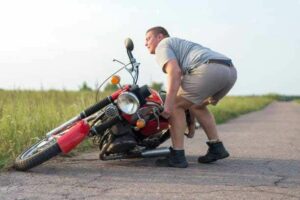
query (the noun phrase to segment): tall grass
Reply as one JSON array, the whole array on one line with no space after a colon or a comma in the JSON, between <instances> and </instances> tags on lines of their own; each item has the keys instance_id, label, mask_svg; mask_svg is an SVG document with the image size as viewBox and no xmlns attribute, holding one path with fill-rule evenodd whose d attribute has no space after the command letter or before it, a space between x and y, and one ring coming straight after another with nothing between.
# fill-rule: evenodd
<instances>
[{"instance_id":1,"label":"tall grass","mask_svg":"<svg viewBox=\"0 0 300 200\"><path fill-rule=\"evenodd\" d=\"M76 115L85 108L95 103L95 94L91 92L52 91L0 91L0 168L6 166L23 150L53 128L70 118ZM244 113L260 109L272 101L274 99L270 97L226 97L218 106L210 108L216 117L217 122L220 123ZM105 96L108 94L104 94L101 96Z\"/></svg>"},{"instance_id":2,"label":"tall grass","mask_svg":"<svg viewBox=\"0 0 300 200\"><path fill-rule=\"evenodd\" d=\"M63 122L76 115L85 108L95 103L95 95L91 92L81 92L59 91L42 91L38 92L34 91L0 91L0 168L17 156L24 148L28 146L41 137L47 132Z\"/></svg>"}]
</instances>

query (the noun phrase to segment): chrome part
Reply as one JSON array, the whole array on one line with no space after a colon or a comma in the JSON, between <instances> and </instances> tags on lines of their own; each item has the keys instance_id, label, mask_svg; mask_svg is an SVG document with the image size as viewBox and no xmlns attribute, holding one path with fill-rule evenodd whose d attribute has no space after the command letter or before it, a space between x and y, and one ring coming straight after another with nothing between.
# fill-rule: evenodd
<instances>
[{"instance_id":1,"label":"chrome part","mask_svg":"<svg viewBox=\"0 0 300 200\"><path fill-rule=\"evenodd\" d=\"M157 121L157 130L161 129L160 128L160 124L159 115L157 113L157 109L153 108L153 113Z\"/></svg>"},{"instance_id":2,"label":"chrome part","mask_svg":"<svg viewBox=\"0 0 300 200\"><path fill-rule=\"evenodd\" d=\"M113 62L117 62L125 66L127 64L125 64L117 59L113 59Z\"/></svg>"},{"instance_id":3,"label":"chrome part","mask_svg":"<svg viewBox=\"0 0 300 200\"><path fill-rule=\"evenodd\" d=\"M112 105L108 105L105 109L105 114L106 116L111 118L114 117L118 116L119 115L117 107L111 104Z\"/></svg>"},{"instance_id":4,"label":"chrome part","mask_svg":"<svg viewBox=\"0 0 300 200\"><path fill-rule=\"evenodd\" d=\"M101 110L96 113L84 119L88 122L95 120L96 121L100 119L103 114L104 116L104 112L105 111Z\"/></svg>"},{"instance_id":5,"label":"chrome part","mask_svg":"<svg viewBox=\"0 0 300 200\"><path fill-rule=\"evenodd\" d=\"M141 156L145 158L152 157L167 156L170 154L170 149L166 147L162 147L164 148L159 148L151 150L147 150L141 153Z\"/></svg>"},{"instance_id":6,"label":"chrome part","mask_svg":"<svg viewBox=\"0 0 300 200\"><path fill-rule=\"evenodd\" d=\"M48 138L55 134L59 133L60 132L68 127L81 119L80 115L77 116L73 118L61 125L47 133L46 132L46 137Z\"/></svg>"},{"instance_id":7,"label":"chrome part","mask_svg":"<svg viewBox=\"0 0 300 200\"><path fill-rule=\"evenodd\" d=\"M117 105L120 110L126 114L131 115L135 113L139 109L140 105L139 101L135 94L134 94L130 92L124 92L120 94L117 100Z\"/></svg>"},{"instance_id":8,"label":"chrome part","mask_svg":"<svg viewBox=\"0 0 300 200\"><path fill-rule=\"evenodd\" d=\"M98 134L99 136L99 134L95 128L95 127L94 125L91 129L91 132L94 133Z\"/></svg>"},{"instance_id":9,"label":"chrome part","mask_svg":"<svg viewBox=\"0 0 300 200\"><path fill-rule=\"evenodd\" d=\"M87 123L88 122L93 120L96 119L97 115L93 114L95 115L92 115L86 118Z\"/></svg>"}]
</instances>

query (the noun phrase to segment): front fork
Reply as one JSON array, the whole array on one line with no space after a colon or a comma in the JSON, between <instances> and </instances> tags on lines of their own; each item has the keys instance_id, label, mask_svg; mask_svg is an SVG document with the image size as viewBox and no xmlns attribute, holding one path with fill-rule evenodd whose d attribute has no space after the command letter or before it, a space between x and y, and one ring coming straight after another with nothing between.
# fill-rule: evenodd
<instances>
[{"instance_id":1,"label":"front fork","mask_svg":"<svg viewBox=\"0 0 300 200\"><path fill-rule=\"evenodd\" d=\"M77 146L91 131L92 136L99 133L103 131L120 121L120 117L119 116L112 119L105 123L95 126L91 129L90 124L89 126L88 121L94 119L93 114L94 114L106 106L114 101L122 91L127 90L131 87L128 85L116 91L110 96L109 96L97 103L88 108L82 112L78 115L59 126L46 134L46 138L49 139L53 137L58 136L57 142L60 148L63 153L67 153Z\"/></svg>"},{"instance_id":2,"label":"front fork","mask_svg":"<svg viewBox=\"0 0 300 200\"><path fill-rule=\"evenodd\" d=\"M95 104L83 111L77 116L74 117L63 124L52 130L46 134L46 137L49 138L52 136L57 134L65 130L69 127L83 119L92 115L97 112L101 109L106 106L112 102L112 98L113 97L109 96L107 97L101 101ZM87 119L86 121L88 121Z\"/></svg>"},{"instance_id":3,"label":"front fork","mask_svg":"<svg viewBox=\"0 0 300 200\"><path fill-rule=\"evenodd\" d=\"M120 121L119 117L116 117L108 121L97 126L95 126L91 129L90 125L88 124L86 120L81 120L79 121L74 125L70 128L62 132L60 137L58 137L57 142L60 148L63 153L67 153L77 146L80 143L90 134L95 135L103 131L112 126Z\"/></svg>"},{"instance_id":4,"label":"front fork","mask_svg":"<svg viewBox=\"0 0 300 200\"><path fill-rule=\"evenodd\" d=\"M88 108L82 112L77 116L74 117L63 124L52 130L45 135L48 140L52 138L57 136L57 142L60 148L63 153L67 153L77 146L79 143L83 141L90 132L91 129L89 124L88 123L89 117L91 116L112 102L112 98L110 96Z\"/></svg>"}]
</instances>

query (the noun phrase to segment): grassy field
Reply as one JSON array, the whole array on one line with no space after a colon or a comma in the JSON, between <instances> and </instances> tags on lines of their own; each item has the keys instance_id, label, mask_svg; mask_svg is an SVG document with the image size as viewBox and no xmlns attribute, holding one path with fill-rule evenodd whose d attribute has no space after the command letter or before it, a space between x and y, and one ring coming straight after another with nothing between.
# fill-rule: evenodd
<instances>
[{"instance_id":1,"label":"grassy field","mask_svg":"<svg viewBox=\"0 0 300 200\"><path fill-rule=\"evenodd\" d=\"M209 106L210 109L213 113L215 117L217 124L223 123L230 119L237 117L240 115L250 112L259 110L261 109L273 101L277 99L277 97L273 96L227 96L222 101L221 100L217 106Z\"/></svg>"},{"instance_id":2,"label":"grassy field","mask_svg":"<svg viewBox=\"0 0 300 200\"><path fill-rule=\"evenodd\" d=\"M50 91L0 91L0 169L11 164L14 158L25 148L41 137L47 132L68 119L76 115L85 108L95 103L95 94L91 92ZM274 97L268 96L255 96L251 97L227 97L215 107L209 107L216 116L217 123L221 123L227 120L248 112L261 109L262 108L274 100Z\"/></svg>"}]
</instances>

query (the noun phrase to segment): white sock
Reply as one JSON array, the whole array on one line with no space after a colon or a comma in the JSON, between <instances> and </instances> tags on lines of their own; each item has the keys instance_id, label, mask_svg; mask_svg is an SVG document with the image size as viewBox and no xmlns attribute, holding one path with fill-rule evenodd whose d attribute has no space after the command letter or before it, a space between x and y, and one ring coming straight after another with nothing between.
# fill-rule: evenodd
<instances>
[{"instance_id":1,"label":"white sock","mask_svg":"<svg viewBox=\"0 0 300 200\"><path fill-rule=\"evenodd\" d=\"M213 139L211 140L207 141L210 143L217 143L222 141L218 139Z\"/></svg>"},{"instance_id":2,"label":"white sock","mask_svg":"<svg viewBox=\"0 0 300 200\"><path fill-rule=\"evenodd\" d=\"M175 150L185 150L182 148L176 148L172 147L174 151Z\"/></svg>"}]
</instances>

